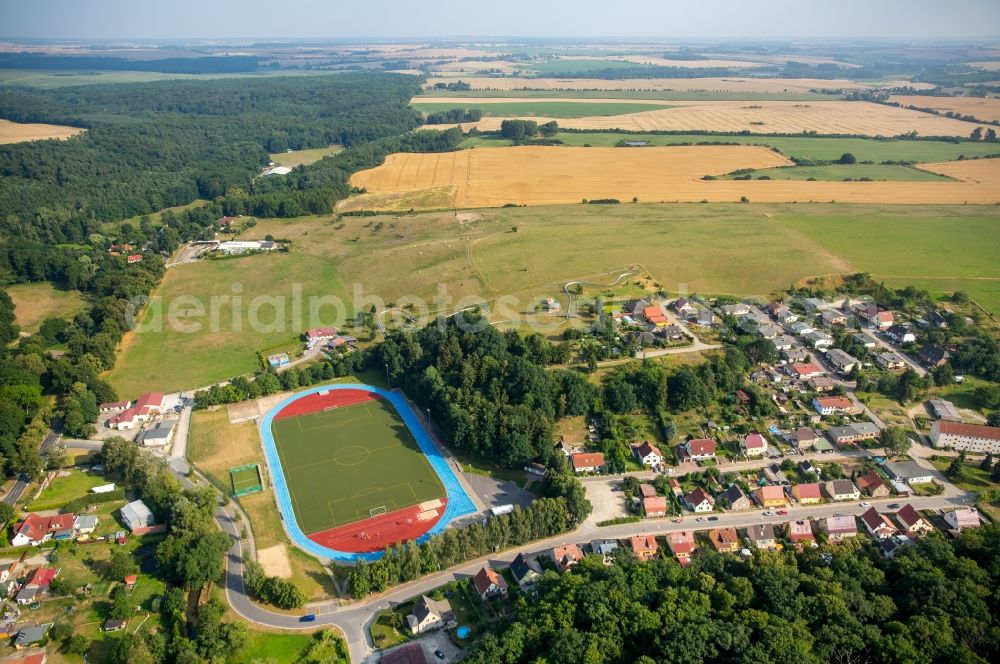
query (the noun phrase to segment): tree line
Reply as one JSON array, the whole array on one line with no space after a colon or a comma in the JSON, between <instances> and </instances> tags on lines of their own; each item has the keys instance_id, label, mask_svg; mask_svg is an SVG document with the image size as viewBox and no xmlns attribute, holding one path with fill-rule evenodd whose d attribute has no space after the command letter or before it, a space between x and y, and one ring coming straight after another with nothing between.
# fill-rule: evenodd
<instances>
[{"instance_id":1,"label":"tree line","mask_svg":"<svg viewBox=\"0 0 1000 664\"><path fill-rule=\"evenodd\" d=\"M482 111L478 109L453 108L446 111L441 111L429 113L425 119L425 123L429 125L446 124L469 122L478 122L482 117Z\"/></svg>"}]
</instances>

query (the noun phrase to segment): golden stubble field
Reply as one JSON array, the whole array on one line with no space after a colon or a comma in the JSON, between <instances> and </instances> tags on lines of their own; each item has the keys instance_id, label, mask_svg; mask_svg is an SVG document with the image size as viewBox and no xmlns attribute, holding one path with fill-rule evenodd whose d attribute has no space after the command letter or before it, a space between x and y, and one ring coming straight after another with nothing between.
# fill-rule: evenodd
<instances>
[{"instance_id":1,"label":"golden stubble field","mask_svg":"<svg viewBox=\"0 0 1000 664\"><path fill-rule=\"evenodd\" d=\"M977 124L907 109L865 102L827 101L715 101L701 102L670 101L668 108L610 116L593 116L573 118L528 117L540 123L555 120L560 127L585 130L668 131L712 131L732 133L745 132L760 134L796 134L806 132L889 137L915 132L924 136L968 136ZM462 124L464 129L475 127L481 131L497 131L504 117L485 117L478 122ZM463 103L483 105L499 101L495 98L466 98ZM434 125L433 128L447 128L454 125Z\"/></svg>"},{"instance_id":2,"label":"golden stubble field","mask_svg":"<svg viewBox=\"0 0 1000 664\"><path fill-rule=\"evenodd\" d=\"M755 202L837 202L924 204L1000 203L1000 160L974 160L922 165L924 169L951 177L953 182L842 182L771 180L729 181L700 179L705 175L718 175L742 168L760 169L790 164L786 158L766 148L755 146L685 146L634 148L582 148L529 146L509 148L483 148L446 153L390 155L382 166L354 174L350 184L367 189L369 193L349 200L349 209L382 209L378 203L389 196L407 208L424 209L448 207L493 207L506 204L531 205L574 203L586 199L613 198L629 202L634 196L644 202L737 202L744 196Z\"/></svg>"},{"instance_id":3,"label":"golden stubble field","mask_svg":"<svg viewBox=\"0 0 1000 664\"><path fill-rule=\"evenodd\" d=\"M9 144L28 141L51 139L66 139L84 132L83 128L35 123L17 123L6 120L0 118L0 144Z\"/></svg>"},{"instance_id":4,"label":"golden stubble field","mask_svg":"<svg viewBox=\"0 0 1000 664\"><path fill-rule=\"evenodd\" d=\"M844 79L833 79L725 77L626 79L550 78L522 78L465 77L456 73L452 76L428 78L425 88L431 88L437 83L454 83L457 76L470 85L473 90L492 90L503 91L529 89L534 90L588 90L742 92L778 93L785 92L808 92L814 89L868 89L876 86ZM886 81L879 84L887 87L906 85L920 89L932 89L933 84L913 83L902 81Z\"/></svg>"},{"instance_id":5,"label":"golden stubble field","mask_svg":"<svg viewBox=\"0 0 1000 664\"><path fill-rule=\"evenodd\" d=\"M1000 99L994 98L966 97L948 97L921 95L903 96L894 95L888 99L893 102L897 102L905 106L913 106L921 108L932 108L941 112L955 112L965 115L971 115L983 121L1000 121Z\"/></svg>"}]
</instances>

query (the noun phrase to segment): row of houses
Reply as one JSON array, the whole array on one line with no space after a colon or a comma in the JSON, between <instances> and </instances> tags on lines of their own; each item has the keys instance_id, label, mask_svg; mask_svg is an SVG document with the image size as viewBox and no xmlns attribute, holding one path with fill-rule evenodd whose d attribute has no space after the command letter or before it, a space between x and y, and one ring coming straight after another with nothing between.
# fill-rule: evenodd
<instances>
[{"instance_id":1,"label":"row of houses","mask_svg":"<svg viewBox=\"0 0 1000 664\"><path fill-rule=\"evenodd\" d=\"M13 526L11 542L12 547L38 546L50 540L59 541L68 541L87 538L94 533L99 524L99 516L84 514L77 515L72 513L43 516L36 513L30 513ZM141 535L165 531L165 525L158 523L155 517L142 500L135 500L123 506L119 511L123 523L134 535Z\"/></svg>"}]
</instances>

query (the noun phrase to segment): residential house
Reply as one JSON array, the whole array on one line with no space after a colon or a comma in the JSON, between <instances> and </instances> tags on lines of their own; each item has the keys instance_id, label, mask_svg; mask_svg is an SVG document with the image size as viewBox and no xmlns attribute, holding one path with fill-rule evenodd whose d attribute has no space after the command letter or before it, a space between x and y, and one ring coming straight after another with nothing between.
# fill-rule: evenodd
<instances>
[{"instance_id":1,"label":"residential house","mask_svg":"<svg viewBox=\"0 0 1000 664\"><path fill-rule=\"evenodd\" d=\"M782 306L775 312L774 317L780 324L787 326L799 320L799 315L786 306Z\"/></svg>"},{"instance_id":2,"label":"residential house","mask_svg":"<svg viewBox=\"0 0 1000 664\"><path fill-rule=\"evenodd\" d=\"M683 489L679 482L674 478L668 478L668 485L670 488L672 494L679 499L683 497Z\"/></svg>"},{"instance_id":3,"label":"residential house","mask_svg":"<svg viewBox=\"0 0 1000 664\"><path fill-rule=\"evenodd\" d=\"M874 537L878 539L886 539L896 534L897 530L888 517L884 514L879 513L875 507L871 507L861 515L860 519L867 532Z\"/></svg>"},{"instance_id":4,"label":"residential house","mask_svg":"<svg viewBox=\"0 0 1000 664\"><path fill-rule=\"evenodd\" d=\"M173 437L176 420L171 419L158 421L152 428L142 431L137 438L137 442L144 447L162 447L169 444Z\"/></svg>"},{"instance_id":5,"label":"residential house","mask_svg":"<svg viewBox=\"0 0 1000 664\"><path fill-rule=\"evenodd\" d=\"M808 313L815 313L823 309L830 307L832 304L820 298L810 297L802 301L802 306Z\"/></svg>"},{"instance_id":6,"label":"residential house","mask_svg":"<svg viewBox=\"0 0 1000 664\"><path fill-rule=\"evenodd\" d=\"M931 426L930 438L935 448L948 447L958 450L995 454L1000 454L1000 427L993 427L989 426L937 420Z\"/></svg>"},{"instance_id":7,"label":"residential house","mask_svg":"<svg viewBox=\"0 0 1000 664\"><path fill-rule=\"evenodd\" d=\"M9 657L2 660L3 664L45 664L49 661L45 650L41 650L22 656L24 657Z\"/></svg>"},{"instance_id":8,"label":"residential house","mask_svg":"<svg viewBox=\"0 0 1000 664\"><path fill-rule=\"evenodd\" d=\"M641 465L654 468L663 465L663 456L661 452L658 448L645 440L642 444L633 448L633 453Z\"/></svg>"},{"instance_id":9,"label":"residential house","mask_svg":"<svg viewBox=\"0 0 1000 664\"><path fill-rule=\"evenodd\" d=\"M879 434L879 430L877 426L870 422L860 422L847 425L832 427L826 432L831 441L839 445L843 445L855 443L865 440L873 440L877 438Z\"/></svg>"},{"instance_id":10,"label":"residential house","mask_svg":"<svg viewBox=\"0 0 1000 664\"><path fill-rule=\"evenodd\" d=\"M789 541L801 545L807 543L815 543L815 537L813 533L811 522L807 519L791 520L787 525Z\"/></svg>"},{"instance_id":11,"label":"residential house","mask_svg":"<svg viewBox=\"0 0 1000 664\"><path fill-rule=\"evenodd\" d=\"M871 470L855 479L858 488L867 495L873 498L882 498L891 496L891 491L881 475L876 470Z\"/></svg>"},{"instance_id":12,"label":"residential house","mask_svg":"<svg viewBox=\"0 0 1000 664\"><path fill-rule=\"evenodd\" d=\"M695 324L702 327L714 327L716 320L712 311L707 309L699 309L694 318L688 318Z\"/></svg>"},{"instance_id":13,"label":"residential house","mask_svg":"<svg viewBox=\"0 0 1000 664\"><path fill-rule=\"evenodd\" d=\"M954 403L938 397L934 397L929 400L929 405L932 412L938 419L955 422L963 422L964 419Z\"/></svg>"},{"instance_id":14,"label":"residential house","mask_svg":"<svg viewBox=\"0 0 1000 664\"><path fill-rule=\"evenodd\" d=\"M847 318L841 311L834 309L829 309L822 311L821 318L824 325L828 327L837 326L845 326L847 322Z\"/></svg>"},{"instance_id":15,"label":"residential house","mask_svg":"<svg viewBox=\"0 0 1000 664\"><path fill-rule=\"evenodd\" d=\"M795 447L801 451L811 449L817 441L821 439L821 434L810 427L799 427L795 432L793 441L792 442Z\"/></svg>"},{"instance_id":16,"label":"residential house","mask_svg":"<svg viewBox=\"0 0 1000 664\"><path fill-rule=\"evenodd\" d=\"M803 339L807 345L817 350L820 350L832 347L834 340L830 335L818 330L815 330L802 335Z\"/></svg>"},{"instance_id":17,"label":"residential house","mask_svg":"<svg viewBox=\"0 0 1000 664\"><path fill-rule=\"evenodd\" d=\"M710 543L719 553L730 553L738 551L741 548L736 529L731 527L726 528L719 528L710 530L708 535Z\"/></svg>"},{"instance_id":18,"label":"residential house","mask_svg":"<svg viewBox=\"0 0 1000 664\"><path fill-rule=\"evenodd\" d=\"M895 519L903 533L912 538L918 538L933 531L934 529L930 522L921 516L911 504L907 503L895 514Z\"/></svg>"},{"instance_id":19,"label":"residential house","mask_svg":"<svg viewBox=\"0 0 1000 664\"><path fill-rule=\"evenodd\" d=\"M841 479L825 482L823 485L823 490L828 499L835 501L848 501L860 499L860 493L851 480Z\"/></svg>"},{"instance_id":20,"label":"residential house","mask_svg":"<svg viewBox=\"0 0 1000 664\"><path fill-rule=\"evenodd\" d=\"M697 513L703 513L713 511L715 504L715 500L703 489L699 487L688 494L684 497L685 504L693 511Z\"/></svg>"},{"instance_id":21,"label":"residential house","mask_svg":"<svg viewBox=\"0 0 1000 664\"><path fill-rule=\"evenodd\" d=\"M650 306L650 302L644 299L633 299L625 302L623 306L623 311L632 316L638 316L642 315L646 308Z\"/></svg>"},{"instance_id":22,"label":"residential house","mask_svg":"<svg viewBox=\"0 0 1000 664\"><path fill-rule=\"evenodd\" d=\"M818 376L805 381L811 390L819 393L823 393L832 391L836 388L837 384L834 380L826 376Z\"/></svg>"},{"instance_id":23,"label":"residential house","mask_svg":"<svg viewBox=\"0 0 1000 664\"><path fill-rule=\"evenodd\" d=\"M958 531L969 528L978 528L981 524L981 520L977 509L973 507L971 508L963 508L945 512L943 516L944 520L951 530Z\"/></svg>"},{"instance_id":24,"label":"residential house","mask_svg":"<svg viewBox=\"0 0 1000 664\"><path fill-rule=\"evenodd\" d=\"M575 473L595 472L599 472L605 467L605 456L601 453L577 453L570 456Z\"/></svg>"},{"instance_id":25,"label":"residential house","mask_svg":"<svg viewBox=\"0 0 1000 664\"><path fill-rule=\"evenodd\" d=\"M643 316L649 324L658 327L664 327L668 324L666 318L661 308L657 305L650 305L643 310Z\"/></svg>"},{"instance_id":26,"label":"residential house","mask_svg":"<svg viewBox=\"0 0 1000 664\"><path fill-rule=\"evenodd\" d=\"M785 486L790 484L790 482L785 474L777 464L772 464L761 469L760 473L768 483L775 485L780 485Z\"/></svg>"},{"instance_id":27,"label":"residential house","mask_svg":"<svg viewBox=\"0 0 1000 664\"><path fill-rule=\"evenodd\" d=\"M918 356L921 362L926 366L930 368L940 366L947 362L950 356L949 352L945 349L935 344L926 344L920 351Z\"/></svg>"},{"instance_id":28,"label":"residential house","mask_svg":"<svg viewBox=\"0 0 1000 664\"><path fill-rule=\"evenodd\" d=\"M656 518L666 516L667 512L667 508L666 497L662 496L651 496L643 499L643 507L646 518Z\"/></svg>"},{"instance_id":29,"label":"residential house","mask_svg":"<svg viewBox=\"0 0 1000 664\"><path fill-rule=\"evenodd\" d=\"M687 336L679 326L675 325L667 325L667 326L659 329L659 333L668 341L679 341L687 338Z\"/></svg>"},{"instance_id":30,"label":"residential house","mask_svg":"<svg viewBox=\"0 0 1000 664\"><path fill-rule=\"evenodd\" d=\"M432 599L426 595L421 595L420 599L415 603L411 613L407 618L410 629L413 634L420 634L437 629L451 627L456 623L455 615L448 599L436 600Z\"/></svg>"},{"instance_id":31,"label":"residential house","mask_svg":"<svg viewBox=\"0 0 1000 664\"><path fill-rule=\"evenodd\" d=\"M619 544L617 540L609 539L598 539L591 542L590 546L593 553L600 555L607 561L619 548Z\"/></svg>"},{"instance_id":32,"label":"residential house","mask_svg":"<svg viewBox=\"0 0 1000 664\"><path fill-rule=\"evenodd\" d=\"M905 368L906 362L901 356L894 352L890 351L884 351L875 355L874 359L877 366L885 370L892 371Z\"/></svg>"},{"instance_id":33,"label":"residential house","mask_svg":"<svg viewBox=\"0 0 1000 664\"><path fill-rule=\"evenodd\" d=\"M792 349L795 345L795 341L792 337L784 335L779 335L770 340L774 346L776 351L782 351Z\"/></svg>"},{"instance_id":34,"label":"residential house","mask_svg":"<svg viewBox=\"0 0 1000 664\"><path fill-rule=\"evenodd\" d=\"M781 486L770 485L757 488L754 492L755 498L760 505L765 508L769 508L776 507L781 508L787 506L787 499L784 490Z\"/></svg>"},{"instance_id":35,"label":"residential house","mask_svg":"<svg viewBox=\"0 0 1000 664\"><path fill-rule=\"evenodd\" d=\"M95 531L99 522L99 517L96 515L77 515L74 520L73 528L77 535L89 535Z\"/></svg>"},{"instance_id":36,"label":"residential house","mask_svg":"<svg viewBox=\"0 0 1000 664\"><path fill-rule=\"evenodd\" d=\"M142 261L144 257L140 254L131 254L126 257L126 261L127 265L132 265Z\"/></svg>"},{"instance_id":37,"label":"residential house","mask_svg":"<svg viewBox=\"0 0 1000 664\"><path fill-rule=\"evenodd\" d=\"M707 438L696 438L688 441L679 447L683 447L683 457L697 461L715 459L717 448L715 441Z\"/></svg>"},{"instance_id":38,"label":"residential house","mask_svg":"<svg viewBox=\"0 0 1000 664\"><path fill-rule=\"evenodd\" d=\"M552 549L550 556L556 564L558 571L565 572L585 557L582 551L576 544L568 544L566 545L558 546Z\"/></svg>"},{"instance_id":39,"label":"residential house","mask_svg":"<svg viewBox=\"0 0 1000 664\"><path fill-rule=\"evenodd\" d=\"M21 650L43 642L46 638L48 631L51 627L53 623L47 623L36 626L22 628L17 634L14 641L14 646L17 650Z\"/></svg>"},{"instance_id":40,"label":"residential house","mask_svg":"<svg viewBox=\"0 0 1000 664\"><path fill-rule=\"evenodd\" d=\"M133 428L142 422L148 421L155 415L160 414L164 408L165 394L158 392L150 392L142 395L129 407L110 418L107 423L110 428L118 430L125 430Z\"/></svg>"},{"instance_id":41,"label":"residential house","mask_svg":"<svg viewBox=\"0 0 1000 664\"><path fill-rule=\"evenodd\" d=\"M823 416L846 414L854 415L859 413L860 409L847 396L825 396L814 398L812 404L817 413Z\"/></svg>"},{"instance_id":42,"label":"residential house","mask_svg":"<svg viewBox=\"0 0 1000 664\"><path fill-rule=\"evenodd\" d=\"M165 531L165 525L156 523L155 517L146 505L140 499L124 505L120 510L121 517L127 527L133 534L139 535Z\"/></svg>"},{"instance_id":43,"label":"residential house","mask_svg":"<svg viewBox=\"0 0 1000 664\"><path fill-rule=\"evenodd\" d=\"M654 535L642 535L629 538L628 542L632 551L639 560L648 560L656 556L659 548Z\"/></svg>"},{"instance_id":44,"label":"residential house","mask_svg":"<svg viewBox=\"0 0 1000 664\"><path fill-rule=\"evenodd\" d=\"M127 626L127 619L118 619L108 618L102 625L102 631L109 632L115 632L124 630Z\"/></svg>"},{"instance_id":45,"label":"residential house","mask_svg":"<svg viewBox=\"0 0 1000 664\"><path fill-rule=\"evenodd\" d=\"M503 577L490 566L486 565L478 571L474 577L472 582L482 601L487 601L496 597L506 597L508 590L507 582Z\"/></svg>"},{"instance_id":46,"label":"residential house","mask_svg":"<svg viewBox=\"0 0 1000 664\"><path fill-rule=\"evenodd\" d=\"M51 539L65 540L72 538L75 515L71 513L44 517L34 513L29 513L24 519L14 525L11 546L18 547L28 545L37 546Z\"/></svg>"},{"instance_id":47,"label":"residential house","mask_svg":"<svg viewBox=\"0 0 1000 664\"><path fill-rule=\"evenodd\" d=\"M811 333L815 331L815 327L804 321L796 321L787 325L786 329L791 333L799 336Z\"/></svg>"},{"instance_id":48,"label":"residential house","mask_svg":"<svg viewBox=\"0 0 1000 664\"><path fill-rule=\"evenodd\" d=\"M672 307L676 313L684 317L694 314L699 310L685 298L681 297L673 302Z\"/></svg>"},{"instance_id":49,"label":"residential house","mask_svg":"<svg viewBox=\"0 0 1000 664\"><path fill-rule=\"evenodd\" d=\"M869 335L863 332L859 332L852 335L854 342L869 350L875 349L878 344L876 339Z\"/></svg>"},{"instance_id":50,"label":"residential house","mask_svg":"<svg viewBox=\"0 0 1000 664\"><path fill-rule=\"evenodd\" d=\"M692 555L697 548L693 531L678 531L667 534L667 542L670 549L683 567L689 564Z\"/></svg>"},{"instance_id":51,"label":"residential house","mask_svg":"<svg viewBox=\"0 0 1000 664\"><path fill-rule=\"evenodd\" d=\"M933 481L933 476L931 472L923 467L915 461L909 460L904 461L888 462L884 466L888 475L892 478L910 484L929 483Z\"/></svg>"},{"instance_id":52,"label":"residential house","mask_svg":"<svg viewBox=\"0 0 1000 664\"><path fill-rule=\"evenodd\" d=\"M753 432L742 439L741 446L743 453L748 457L759 457L766 453L768 445L767 441L759 432Z\"/></svg>"},{"instance_id":53,"label":"residential house","mask_svg":"<svg viewBox=\"0 0 1000 664\"><path fill-rule=\"evenodd\" d=\"M326 326L324 327L318 327L307 330L305 334L305 340L312 345L320 341L330 340L337 336L337 328L333 326Z\"/></svg>"},{"instance_id":54,"label":"residential house","mask_svg":"<svg viewBox=\"0 0 1000 664\"><path fill-rule=\"evenodd\" d=\"M828 535L828 541L835 542L851 537L855 537L858 533L855 517L850 515L843 515L839 516L831 516L824 519L821 523L821 527Z\"/></svg>"},{"instance_id":55,"label":"residential house","mask_svg":"<svg viewBox=\"0 0 1000 664\"><path fill-rule=\"evenodd\" d=\"M649 331L636 331L631 333L633 337L639 345L645 347L654 345L657 340L656 335Z\"/></svg>"},{"instance_id":56,"label":"residential house","mask_svg":"<svg viewBox=\"0 0 1000 664\"><path fill-rule=\"evenodd\" d=\"M860 365L860 361L856 358L845 352L837 348L833 348L827 352L827 360L837 371L843 375L850 374L854 369Z\"/></svg>"},{"instance_id":57,"label":"residential house","mask_svg":"<svg viewBox=\"0 0 1000 664\"><path fill-rule=\"evenodd\" d=\"M749 306L743 303L737 303L735 304L730 304L719 307L719 310L722 315L736 317L745 316L750 314L750 310Z\"/></svg>"},{"instance_id":58,"label":"residential house","mask_svg":"<svg viewBox=\"0 0 1000 664\"><path fill-rule=\"evenodd\" d=\"M819 483L813 482L811 483L803 483L793 486L791 491L794 498L802 505L821 503L823 499Z\"/></svg>"},{"instance_id":59,"label":"residential house","mask_svg":"<svg viewBox=\"0 0 1000 664\"><path fill-rule=\"evenodd\" d=\"M906 535L897 534L885 539L879 540L878 545L883 556L888 559L892 559L898 551L908 546L915 544L915 541Z\"/></svg>"},{"instance_id":60,"label":"residential house","mask_svg":"<svg viewBox=\"0 0 1000 664\"><path fill-rule=\"evenodd\" d=\"M10 579L15 576L15 571L18 565L18 562L12 562L0 566L0 583L6 582Z\"/></svg>"},{"instance_id":61,"label":"residential house","mask_svg":"<svg viewBox=\"0 0 1000 664\"><path fill-rule=\"evenodd\" d=\"M235 221L235 217L229 216L223 216L216 220L216 223L218 226L223 228L231 226L234 221Z\"/></svg>"},{"instance_id":62,"label":"residential house","mask_svg":"<svg viewBox=\"0 0 1000 664\"><path fill-rule=\"evenodd\" d=\"M822 375L825 373L823 369L814 363L794 363L788 369L789 375L799 380L804 380Z\"/></svg>"},{"instance_id":63,"label":"residential house","mask_svg":"<svg viewBox=\"0 0 1000 664\"><path fill-rule=\"evenodd\" d=\"M893 312L879 309L875 304L862 304L852 307L853 313L870 327L879 330L888 330L895 322Z\"/></svg>"},{"instance_id":64,"label":"residential house","mask_svg":"<svg viewBox=\"0 0 1000 664\"><path fill-rule=\"evenodd\" d=\"M912 343L916 341L916 336L911 332L909 328L902 324L897 323L888 328L885 333L885 335L898 344Z\"/></svg>"},{"instance_id":65,"label":"residential house","mask_svg":"<svg viewBox=\"0 0 1000 664\"><path fill-rule=\"evenodd\" d=\"M126 589L126 590L130 591L134 590L137 584L138 578L137 574L126 575L123 579L123 583Z\"/></svg>"},{"instance_id":66,"label":"residential house","mask_svg":"<svg viewBox=\"0 0 1000 664\"><path fill-rule=\"evenodd\" d=\"M948 328L948 319L945 314L942 313L935 309L929 309L927 313L926 319L929 325L942 329Z\"/></svg>"},{"instance_id":67,"label":"residential house","mask_svg":"<svg viewBox=\"0 0 1000 664\"><path fill-rule=\"evenodd\" d=\"M719 500L724 502L728 505L728 509L732 511L744 511L753 509L753 504L750 498L745 494L740 486L734 483L719 496Z\"/></svg>"},{"instance_id":68,"label":"residential house","mask_svg":"<svg viewBox=\"0 0 1000 664\"><path fill-rule=\"evenodd\" d=\"M774 317L781 308L785 306L780 301L773 300L767 304L764 308L771 317Z\"/></svg>"},{"instance_id":69,"label":"residential house","mask_svg":"<svg viewBox=\"0 0 1000 664\"><path fill-rule=\"evenodd\" d=\"M124 410L128 408L132 405L132 401L125 400L122 401L103 403L99 405L99 413L104 414L112 412L116 412Z\"/></svg>"},{"instance_id":70,"label":"residential house","mask_svg":"<svg viewBox=\"0 0 1000 664\"><path fill-rule=\"evenodd\" d=\"M534 557L530 558L521 553L513 560L510 566L510 571L515 580L522 589L526 589L535 584L542 577L542 570L541 566Z\"/></svg>"},{"instance_id":71,"label":"residential house","mask_svg":"<svg viewBox=\"0 0 1000 664\"><path fill-rule=\"evenodd\" d=\"M752 524L747 529L747 537L754 546L759 549L773 549L777 547L773 525L768 523Z\"/></svg>"},{"instance_id":72,"label":"residential house","mask_svg":"<svg viewBox=\"0 0 1000 664\"><path fill-rule=\"evenodd\" d=\"M391 648L383 653L379 660L379 664L429 664L427 657L420 642L411 642L400 646Z\"/></svg>"}]
</instances>

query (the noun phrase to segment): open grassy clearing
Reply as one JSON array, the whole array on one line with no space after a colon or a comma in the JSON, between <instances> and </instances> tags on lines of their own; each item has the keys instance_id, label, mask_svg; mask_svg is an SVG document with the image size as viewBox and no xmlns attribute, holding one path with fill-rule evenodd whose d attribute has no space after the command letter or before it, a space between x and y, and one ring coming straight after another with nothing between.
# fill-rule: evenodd
<instances>
[{"instance_id":1,"label":"open grassy clearing","mask_svg":"<svg viewBox=\"0 0 1000 664\"><path fill-rule=\"evenodd\" d=\"M525 68L535 72L548 74L571 73L579 73L609 69L626 69L636 67L635 63L626 62L619 60L592 58L569 57L554 59L542 62L525 64Z\"/></svg>"},{"instance_id":2,"label":"open grassy clearing","mask_svg":"<svg viewBox=\"0 0 1000 664\"><path fill-rule=\"evenodd\" d=\"M34 511L57 509L77 498L86 494L94 487L106 484L107 480L99 476L82 471L71 471L70 475L63 477L56 477L42 492L37 499L31 502L26 509Z\"/></svg>"},{"instance_id":3,"label":"open grassy clearing","mask_svg":"<svg viewBox=\"0 0 1000 664\"><path fill-rule=\"evenodd\" d=\"M269 159L279 165L293 168L302 165L307 165L318 161L325 157L334 155L342 151L343 147L338 145L322 148L318 148L298 150L271 154Z\"/></svg>"},{"instance_id":4,"label":"open grassy clearing","mask_svg":"<svg viewBox=\"0 0 1000 664\"><path fill-rule=\"evenodd\" d=\"M74 290L59 290L48 282L39 282L35 283L10 285L6 289L15 306L16 323L20 326L22 333L32 334L38 331L43 321L50 317L70 318L85 307L85 302L81 294Z\"/></svg>"},{"instance_id":5,"label":"open grassy clearing","mask_svg":"<svg viewBox=\"0 0 1000 664\"><path fill-rule=\"evenodd\" d=\"M863 178L875 181L908 181L921 182L948 181L949 179L941 175L909 166L872 164L856 164L850 165L833 164L820 166L794 166L755 170L749 174L754 180L763 177L778 180L806 180L813 179L819 181L843 181L849 179L857 180ZM740 176L728 175L724 179L732 180Z\"/></svg>"},{"instance_id":6,"label":"open grassy clearing","mask_svg":"<svg viewBox=\"0 0 1000 664\"><path fill-rule=\"evenodd\" d=\"M34 123L18 123L0 118L0 144L8 144L29 141L52 139L66 139L83 133L84 129L76 127Z\"/></svg>"},{"instance_id":7,"label":"open grassy clearing","mask_svg":"<svg viewBox=\"0 0 1000 664\"><path fill-rule=\"evenodd\" d=\"M851 138L824 138L753 136L733 134L712 135L690 134L639 134L616 132L559 132L556 137L567 145L580 146L587 144L597 147L612 146L623 140L644 140L653 146L718 142L751 145L764 145L778 149L784 155L804 160L823 161L837 160L845 153L854 154L858 161L873 161L938 162L1000 154L1000 144L964 141L960 142L939 141ZM494 135L466 139L476 145L501 147L511 142Z\"/></svg>"},{"instance_id":8,"label":"open grassy clearing","mask_svg":"<svg viewBox=\"0 0 1000 664\"><path fill-rule=\"evenodd\" d=\"M0 71L0 86L27 86L49 88L96 84L121 83L138 83L184 79L190 80L228 78L248 78L278 76L295 76L336 75L337 72L326 70L286 70L239 73L191 74L181 74L140 71L62 70L29 70L5 69Z\"/></svg>"},{"instance_id":9,"label":"open grassy clearing","mask_svg":"<svg viewBox=\"0 0 1000 664\"><path fill-rule=\"evenodd\" d=\"M977 124L902 108L866 102L850 102L839 100L807 102L773 101L740 101L674 102L671 107L620 115L565 118L558 124L566 128L588 130L663 131L706 131L760 134L793 134L808 133L890 137L916 132L920 135L967 137ZM500 118L486 117L473 124L481 131L496 131L500 124Z\"/></svg>"},{"instance_id":10,"label":"open grassy clearing","mask_svg":"<svg viewBox=\"0 0 1000 664\"><path fill-rule=\"evenodd\" d=\"M801 213L797 210L772 215L774 222L809 237L852 264L860 271L866 271L894 286L912 285L942 294L964 289L983 306L995 313L1000 313L1000 263L995 259L1000 253L1000 210L994 207L968 207L908 208L904 211L883 208L878 215L865 214L859 206L838 206L826 214Z\"/></svg>"},{"instance_id":11,"label":"open grassy clearing","mask_svg":"<svg viewBox=\"0 0 1000 664\"><path fill-rule=\"evenodd\" d=\"M255 352L292 340L309 327L308 307L298 316L292 302L296 288L301 288L302 297L345 294L331 257L323 257L274 252L270 254L202 261L176 266L168 271L142 318L142 326L126 336L110 379L120 394L136 394L153 387L165 391L199 387L259 368ZM218 314L214 325L211 317L213 297ZM182 364L172 360L182 357L189 359ZM232 296L241 295L235 307Z\"/></svg>"},{"instance_id":12,"label":"open grassy clearing","mask_svg":"<svg viewBox=\"0 0 1000 664\"><path fill-rule=\"evenodd\" d=\"M425 102L415 101L411 103L414 108L426 114L452 109L458 106L468 109L478 109L487 117L511 117L515 116L530 117L573 118L593 116L612 116L659 109L669 107L664 104L616 101L593 101L589 100L584 103L577 101L541 101L519 100L507 102L497 102L471 99L467 102L457 100L445 102Z\"/></svg>"},{"instance_id":13,"label":"open grassy clearing","mask_svg":"<svg viewBox=\"0 0 1000 664\"><path fill-rule=\"evenodd\" d=\"M548 147L530 146L428 154L404 153L390 155L381 166L354 174L351 185L364 188L370 193L348 200L349 209L378 209L383 196L397 197L398 209L407 209L400 199L406 192L425 197L428 191L454 186L454 199L447 207L494 207L508 204L527 205L567 204L584 200L611 199L630 201L635 197L644 202L736 202L745 197L760 202L797 202L830 201L865 203L949 204L990 203L1000 202L1000 160L977 160L923 165L926 170L942 174L956 181L920 182L815 182L788 180L705 181L703 175L721 175L739 169L756 169L790 165L789 160L761 146L685 146L631 149ZM415 201L408 208L417 208Z\"/></svg>"},{"instance_id":14,"label":"open grassy clearing","mask_svg":"<svg viewBox=\"0 0 1000 664\"><path fill-rule=\"evenodd\" d=\"M889 102L897 102L905 106L914 106L920 108L931 108L943 113L948 112L955 112L965 115L970 115L984 121L1000 121L1000 99L991 97L959 97L916 95L910 96L894 95L889 98Z\"/></svg>"}]
</instances>

